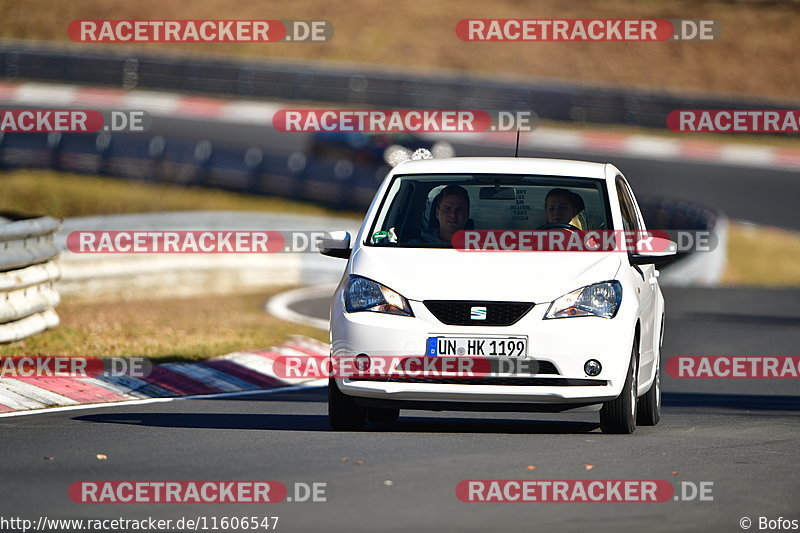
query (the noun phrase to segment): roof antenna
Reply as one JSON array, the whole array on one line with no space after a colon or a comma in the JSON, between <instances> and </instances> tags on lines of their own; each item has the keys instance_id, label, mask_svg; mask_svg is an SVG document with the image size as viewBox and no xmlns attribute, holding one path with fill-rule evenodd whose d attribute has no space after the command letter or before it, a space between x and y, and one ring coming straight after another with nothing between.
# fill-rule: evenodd
<instances>
[{"instance_id":1,"label":"roof antenna","mask_svg":"<svg viewBox=\"0 0 800 533\"><path fill-rule=\"evenodd\" d=\"M515 154L514 155L515 158L518 158L520 137L520 127L518 126L516 134Z\"/></svg>"}]
</instances>

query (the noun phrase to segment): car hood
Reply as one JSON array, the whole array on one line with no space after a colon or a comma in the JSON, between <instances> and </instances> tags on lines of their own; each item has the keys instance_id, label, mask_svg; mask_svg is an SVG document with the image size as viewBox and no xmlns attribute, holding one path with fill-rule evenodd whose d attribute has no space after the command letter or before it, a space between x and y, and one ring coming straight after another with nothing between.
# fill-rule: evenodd
<instances>
[{"instance_id":1,"label":"car hood","mask_svg":"<svg viewBox=\"0 0 800 533\"><path fill-rule=\"evenodd\" d=\"M620 253L610 252L468 252L444 249L379 248L362 246L355 252L350 263L349 273L365 277L383 284L411 300L441 299L548 302L566 293L586 285L615 278L621 263Z\"/></svg>"}]
</instances>

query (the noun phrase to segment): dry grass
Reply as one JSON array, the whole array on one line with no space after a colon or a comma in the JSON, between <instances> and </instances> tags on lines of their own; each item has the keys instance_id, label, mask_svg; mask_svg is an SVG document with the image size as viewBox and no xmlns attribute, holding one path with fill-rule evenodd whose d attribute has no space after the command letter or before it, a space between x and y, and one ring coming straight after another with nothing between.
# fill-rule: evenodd
<instances>
[{"instance_id":1,"label":"dry grass","mask_svg":"<svg viewBox=\"0 0 800 533\"><path fill-rule=\"evenodd\" d=\"M499 0L490 3L473 0L444 0L422 3L416 0L355 0L345 3L322 0L298 0L283 3L242 0L236 2L234 11L227 0L197 0L190 2L99 0L56 2L49 0L0 0L0 37L67 41L66 25L73 19L316 19L331 20L336 34L328 43L280 43L144 44L146 50L168 50L179 53L235 53L267 58L307 59L366 63L396 67L417 67L552 78L675 89L744 94L767 97L797 98L800 84L800 58L796 44L800 38L800 3L791 1L657 0L607 0L603 2L550 0L527 2L520 0ZM611 42L589 43L566 42L472 43L460 41L455 34L455 23L463 18L711 18L722 24L721 39L711 42L621 43Z\"/></svg>"},{"instance_id":2,"label":"dry grass","mask_svg":"<svg viewBox=\"0 0 800 533\"><path fill-rule=\"evenodd\" d=\"M46 214L57 218L96 215L105 215L167 211L196 210L223 210L264 211L313 215L323 215L361 217L361 213L337 211L310 204L278 198L254 196L206 188L188 188L180 186L136 182L41 170L16 170L0 174L0 211L7 210L32 214Z\"/></svg>"},{"instance_id":3,"label":"dry grass","mask_svg":"<svg viewBox=\"0 0 800 533\"><path fill-rule=\"evenodd\" d=\"M279 320L264 312L264 302L279 289L255 294L147 301L100 303L72 302L67 297L57 309L62 321L59 327L18 342L0 346L0 356L27 355L106 356L141 356L166 361L203 359L241 350L268 348L286 340L291 334L300 334L327 341L327 333L320 330Z\"/></svg>"},{"instance_id":4,"label":"dry grass","mask_svg":"<svg viewBox=\"0 0 800 533\"><path fill-rule=\"evenodd\" d=\"M732 222L729 229L728 264L722 280L724 285L800 286L800 233L777 228L765 227L757 227L747 224Z\"/></svg>"},{"instance_id":5,"label":"dry grass","mask_svg":"<svg viewBox=\"0 0 800 533\"><path fill-rule=\"evenodd\" d=\"M326 340L326 332L285 322L268 315L263 309L264 302L279 289L255 294L147 301L87 303L67 298L57 308L63 322L59 327L19 342L0 346L0 355L144 356L166 360L202 359L244 349L267 348L284 340L291 334L302 334ZM264 211L327 215L332 214L358 216L358 214L336 212L312 205L275 198L256 197L216 190L120 181L112 179L36 170L22 170L0 174L0 210L47 214L58 217L201 209Z\"/></svg>"}]
</instances>

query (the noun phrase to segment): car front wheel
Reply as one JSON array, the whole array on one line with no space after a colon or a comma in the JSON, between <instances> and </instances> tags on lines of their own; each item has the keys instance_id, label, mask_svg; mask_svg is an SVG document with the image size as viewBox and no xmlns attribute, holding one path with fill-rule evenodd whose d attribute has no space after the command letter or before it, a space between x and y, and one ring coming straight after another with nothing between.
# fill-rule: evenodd
<instances>
[{"instance_id":1,"label":"car front wheel","mask_svg":"<svg viewBox=\"0 0 800 533\"><path fill-rule=\"evenodd\" d=\"M330 427L335 430L357 430L364 427L366 416L366 408L362 406L357 405L353 398L342 393L336 384L335 379L329 379L328 396L328 417Z\"/></svg>"},{"instance_id":2,"label":"car front wheel","mask_svg":"<svg viewBox=\"0 0 800 533\"><path fill-rule=\"evenodd\" d=\"M644 426L654 426L660 421L661 394L660 370L657 366L654 381L650 389L639 401L639 409L637 417L637 424Z\"/></svg>"},{"instance_id":3,"label":"car front wheel","mask_svg":"<svg viewBox=\"0 0 800 533\"><path fill-rule=\"evenodd\" d=\"M381 408L369 407L367 413L367 417L370 422L383 423L388 423L395 422L399 417L399 409L393 408Z\"/></svg>"},{"instance_id":4,"label":"car front wheel","mask_svg":"<svg viewBox=\"0 0 800 533\"><path fill-rule=\"evenodd\" d=\"M620 395L615 399L605 403L600 411L600 425L603 433L620 434L632 434L636 428L637 410L637 357L637 347L634 343L626 379Z\"/></svg>"}]
</instances>

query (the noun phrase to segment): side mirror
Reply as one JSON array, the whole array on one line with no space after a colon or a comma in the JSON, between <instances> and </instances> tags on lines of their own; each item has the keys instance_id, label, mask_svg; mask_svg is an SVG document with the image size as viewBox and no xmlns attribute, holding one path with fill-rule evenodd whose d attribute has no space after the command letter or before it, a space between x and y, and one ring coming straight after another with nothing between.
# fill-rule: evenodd
<instances>
[{"instance_id":1,"label":"side mirror","mask_svg":"<svg viewBox=\"0 0 800 533\"><path fill-rule=\"evenodd\" d=\"M676 259L677 244L669 239L657 237L653 237L647 241L647 246L643 246L638 242L636 251L628 254L631 265L644 265L653 264L658 268L670 263Z\"/></svg>"},{"instance_id":2,"label":"side mirror","mask_svg":"<svg viewBox=\"0 0 800 533\"><path fill-rule=\"evenodd\" d=\"M326 256L347 259L349 258L352 252L350 245L351 235L346 231L336 231L317 238L317 247L321 254Z\"/></svg>"}]
</instances>

